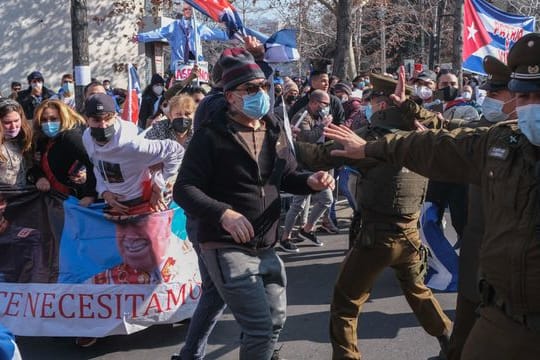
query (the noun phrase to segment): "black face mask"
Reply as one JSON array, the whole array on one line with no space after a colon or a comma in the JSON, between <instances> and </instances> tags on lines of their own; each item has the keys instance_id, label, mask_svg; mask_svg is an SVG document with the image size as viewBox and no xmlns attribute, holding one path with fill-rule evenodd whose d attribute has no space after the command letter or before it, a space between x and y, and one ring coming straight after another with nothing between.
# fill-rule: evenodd
<instances>
[{"instance_id":1,"label":"black face mask","mask_svg":"<svg viewBox=\"0 0 540 360\"><path fill-rule=\"evenodd\" d=\"M297 98L297 96L291 95L290 95L285 98L285 99L287 103L291 103L295 101Z\"/></svg>"},{"instance_id":2,"label":"black face mask","mask_svg":"<svg viewBox=\"0 0 540 360\"><path fill-rule=\"evenodd\" d=\"M192 119L191 119L187 117L180 117L172 120L172 126L174 131L178 133L183 133L187 131L191 128L192 123Z\"/></svg>"},{"instance_id":3,"label":"black face mask","mask_svg":"<svg viewBox=\"0 0 540 360\"><path fill-rule=\"evenodd\" d=\"M448 86L439 90L443 92L443 100L447 102L455 100L458 95L458 89L454 87Z\"/></svg>"},{"instance_id":4,"label":"black face mask","mask_svg":"<svg viewBox=\"0 0 540 360\"><path fill-rule=\"evenodd\" d=\"M94 139L95 141L105 143L110 141L114 135L115 133L114 124L104 128L99 128L91 127L90 130L90 134Z\"/></svg>"}]
</instances>

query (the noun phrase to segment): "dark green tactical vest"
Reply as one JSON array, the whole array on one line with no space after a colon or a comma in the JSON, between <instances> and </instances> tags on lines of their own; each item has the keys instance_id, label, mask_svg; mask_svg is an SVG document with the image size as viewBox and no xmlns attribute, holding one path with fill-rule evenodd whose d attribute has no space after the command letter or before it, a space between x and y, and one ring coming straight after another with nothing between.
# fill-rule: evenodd
<instances>
[{"instance_id":1,"label":"dark green tactical vest","mask_svg":"<svg viewBox=\"0 0 540 360\"><path fill-rule=\"evenodd\" d=\"M368 217L369 211L384 215L395 216L408 215L416 213L420 210L427 187L427 179L405 168L382 162L378 162L374 167L363 169L361 178L357 184L357 202ZM396 108L391 108L384 111L375 113L371 128L367 129L364 135L366 140L375 140L389 133L398 131L398 127L401 123L401 119Z\"/></svg>"}]
</instances>

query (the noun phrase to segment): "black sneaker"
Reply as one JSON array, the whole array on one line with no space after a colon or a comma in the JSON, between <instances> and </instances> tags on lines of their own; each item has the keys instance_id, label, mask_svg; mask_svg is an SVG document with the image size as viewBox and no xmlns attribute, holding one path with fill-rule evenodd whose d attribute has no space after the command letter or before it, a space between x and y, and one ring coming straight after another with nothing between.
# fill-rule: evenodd
<instances>
[{"instance_id":1,"label":"black sneaker","mask_svg":"<svg viewBox=\"0 0 540 360\"><path fill-rule=\"evenodd\" d=\"M298 235L302 238L313 242L315 245L316 246L320 247L324 245L321 241L319 241L317 237L313 231L309 232L307 232L302 229L298 232Z\"/></svg>"},{"instance_id":2,"label":"black sneaker","mask_svg":"<svg viewBox=\"0 0 540 360\"><path fill-rule=\"evenodd\" d=\"M279 244L279 249L285 252L292 253L298 253L299 251L298 247L290 240L282 241L280 239Z\"/></svg>"}]
</instances>

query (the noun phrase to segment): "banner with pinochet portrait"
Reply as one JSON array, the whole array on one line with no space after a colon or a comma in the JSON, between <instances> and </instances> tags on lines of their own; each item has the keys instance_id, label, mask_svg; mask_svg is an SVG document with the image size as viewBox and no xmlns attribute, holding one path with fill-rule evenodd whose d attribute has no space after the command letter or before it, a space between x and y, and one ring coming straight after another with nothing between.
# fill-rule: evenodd
<instances>
[{"instance_id":1,"label":"banner with pinochet portrait","mask_svg":"<svg viewBox=\"0 0 540 360\"><path fill-rule=\"evenodd\" d=\"M201 294L197 257L185 231L186 219L183 210L174 204L166 211L140 215L114 216L105 214L103 205L96 204L87 208L80 207L75 198L64 198L38 192L34 189L0 191L0 323L17 335L28 336L71 336L94 337L134 333L155 324L172 323L191 317Z\"/></svg>"}]
</instances>

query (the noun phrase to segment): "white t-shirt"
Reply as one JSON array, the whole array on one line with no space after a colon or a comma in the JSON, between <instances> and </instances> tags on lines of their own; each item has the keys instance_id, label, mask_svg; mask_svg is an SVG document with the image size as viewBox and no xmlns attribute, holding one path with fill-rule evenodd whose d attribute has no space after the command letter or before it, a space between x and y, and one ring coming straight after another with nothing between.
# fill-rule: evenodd
<instances>
[{"instance_id":1,"label":"white t-shirt","mask_svg":"<svg viewBox=\"0 0 540 360\"><path fill-rule=\"evenodd\" d=\"M166 180L176 175L184 155L184 149L177 141L167 140L149 140L139 136L137 126L132 123L117 118L114 126L115 132L114 136L109 142L102 146L97 144L90 135L90 128L86 129L83 135L83 144L94 166L94 171L96 178L96 189L100 197L105 190L121 196L120 201L132 200L142 196L143 192L143 183L148 182L152 177L149 167L163 162L163 170L155 172L152 181L156 183L162 188L165 184Z\"/></svg>"}]
</instances>

